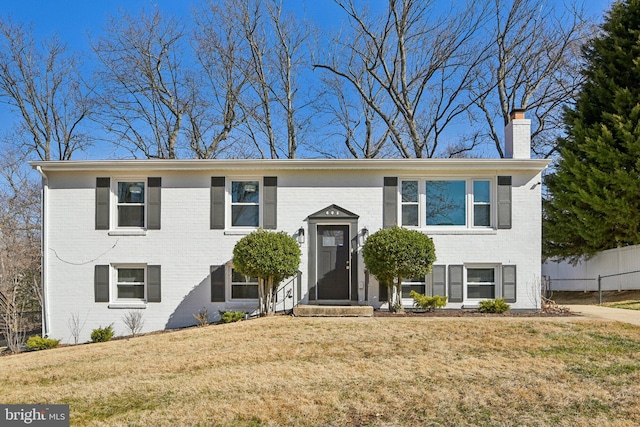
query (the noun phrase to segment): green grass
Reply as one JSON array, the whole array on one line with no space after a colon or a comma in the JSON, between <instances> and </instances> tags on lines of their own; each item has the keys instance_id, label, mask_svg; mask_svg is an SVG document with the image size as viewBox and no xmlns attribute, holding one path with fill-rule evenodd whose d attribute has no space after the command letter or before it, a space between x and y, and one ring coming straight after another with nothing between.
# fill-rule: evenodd
<instances>
[{"instance_id":1,"label":"green grass","mask_svg":"<svg viewBox=\"0 0 640 427\"><path fill-rule=\"evenodd\" d=\"M640 328L625 324L577 318L353 318L308 319L279 317L197 328L163 334L0 357L0 386L3 403L69 403L72 426L200 425L207 426L422 426L615 426L640 425Z\"/></svg>"},{"instance_id":2,"label":"green grass","mask_svg":"<svg viewBox=\"0 0 640 427\"><path fill-rule=\"evenodd\" d=\"M631 301L609 302L602 305L604 305L608 307L625 309L636 310L640 310L640 300L633 300Z\"/></svg>"}]
</instances>

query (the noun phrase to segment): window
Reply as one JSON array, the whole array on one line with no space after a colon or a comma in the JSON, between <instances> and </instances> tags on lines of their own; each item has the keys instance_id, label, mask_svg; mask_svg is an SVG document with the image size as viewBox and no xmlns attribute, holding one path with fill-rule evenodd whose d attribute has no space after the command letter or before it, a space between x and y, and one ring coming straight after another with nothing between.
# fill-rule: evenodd
<instances>
[{"instance_id":1,"label":"window","mask_svg":"<svg viewBox=\"0 0 640 427\"><path fill-rule=\"evenodd\" d=\"M117 209L118 227L145 227L145 182L121 181L117 183Z\"/></svg>"},{"instance_id":2,"label":"window","mask_svg":"<svg viewBox=\"0 0 640 427\"><path fill-rule=\"evenodd\" d=\"M401 200L402 206L402 226L419 226L419 196L418 181L402 181L402 188Z\"/></svg>"},{"instance_id":3,"label":"window","mask_svg":"<svg viewBox=\"0 0 640 427\"><path fill-rule=\"evenodd\" d=\"M422 294L426 294L426 285L425 278L402 278L402 289L401 287L402 294L402 298L411 298L410 294L412 290Z\"/></svg>"},{"instance_id":4,"label":"window","mask_svg":"<svg viewBox=\"0 0 640 427\"><path fill-rule=\"evenodd\" d=\"M496 295L495 274L495 268L467 268L467 298L472 299L494 299Z\"/></svg>"},{"instance_id":5,"label":"window","mask_svg":"<svg viewBox=\"0 0 640 427\"><path fill-rule=\"evenodd\" d=\"M466 225L466 182L462 180L451 180L447 181L444 180L440 181L426 181L426 225L429 226L462 226Z\"/></svg>"},{"instance_id":6,"label":"window","mask_svg":"<svg viewBox=\"0 0 640 427\"><path fill-rule=\"evenodd\" d=\"M145 286L146 282L145 277L145 267L116 267L116 300L139 300L141 301L145 299Z\"/></svg>"},{"instance_id":7,"label":"window","mask_svg":"<svg viewBox=\"0 0 640 427\"><path fill-rule=\"evenodd\" d=\"M231 215L232 221L231 225L235 227L259 227L260 223L260 194L259 181L231 181Z\"/></svg>"},{"instance_id":8,"label":"window","mask_svg":"<svg viewBox=\"0 0 640 427\"><path fill-rule=\"evenodd\" d=\"M240 274L234 269L232 269L231 276L231 299L258 299L258 281L257 277L251 277Z\"/></svg>"},{"instance_id":9,"label":"window","mask_svg":"<svg viewBox=\"0 0 640 427\"><path fill-rule=\"evenodd\" d=\"M488 227L491 226L491 204L490 181L482 180L484 181L473 181L473 225L477 227L482 226Z\"/></svg>"}]
</instances>

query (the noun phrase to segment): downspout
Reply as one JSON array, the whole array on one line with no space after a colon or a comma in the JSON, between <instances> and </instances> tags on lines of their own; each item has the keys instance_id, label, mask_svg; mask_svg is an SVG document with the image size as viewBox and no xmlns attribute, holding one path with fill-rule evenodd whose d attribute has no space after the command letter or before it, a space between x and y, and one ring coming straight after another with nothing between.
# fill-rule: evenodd
<instances>
[{"instance_id":1,"label":"downspout","mask_svg":"<svg viewBox=\"0 0 640 427\"><path fill-rule=\"evenodd\" d=\"M42 258L41 269L42 299L42 327L41 336L47 336L49 331L49 327L48 292L47 268L48 264L48 218L47 214L48 190L48 177L39 165L35 168L42 177L42 189L41 212L42 223L41 236L41 260Z\"/></svg>"}]
</instances>

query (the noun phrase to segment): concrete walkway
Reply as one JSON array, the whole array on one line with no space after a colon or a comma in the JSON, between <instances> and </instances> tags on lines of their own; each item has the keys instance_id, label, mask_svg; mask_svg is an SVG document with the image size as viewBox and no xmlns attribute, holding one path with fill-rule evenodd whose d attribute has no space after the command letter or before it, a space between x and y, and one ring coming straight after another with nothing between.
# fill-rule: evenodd
<instances>
[{"instance_id":1,"label":"concrete walkway","mask_svg":"<svg viewBox=\"0 0 640 427\"><path fill-rule=\"evenodd\" d=\"M633 310L604 307L596 305L566 305L573 312L587 317L605 319L640 326L640 310Z\"/></svg>"}]
</instances>

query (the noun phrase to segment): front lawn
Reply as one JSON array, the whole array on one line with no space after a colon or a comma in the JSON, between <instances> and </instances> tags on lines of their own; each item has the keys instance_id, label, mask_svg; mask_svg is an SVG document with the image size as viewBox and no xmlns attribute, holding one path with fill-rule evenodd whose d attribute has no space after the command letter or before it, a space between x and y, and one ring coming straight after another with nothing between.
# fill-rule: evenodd
<instances>
[{"instance_id":1,"label":"front lawn","mask_svg":"<svg viewBox=\"0 0 640 427\"><path fill-rule=\"evenodd\" d=\"M329 425L376 426L477 426L575 426L640 425L640 328L624 324L573 317L559 318L295 318L279 316L236 323L148 335L133 339L55 349L0 358L0 385L3 403L65 403L71 406L71 425L114 425L325 426Z\"/></svg>"}]
</instances>

